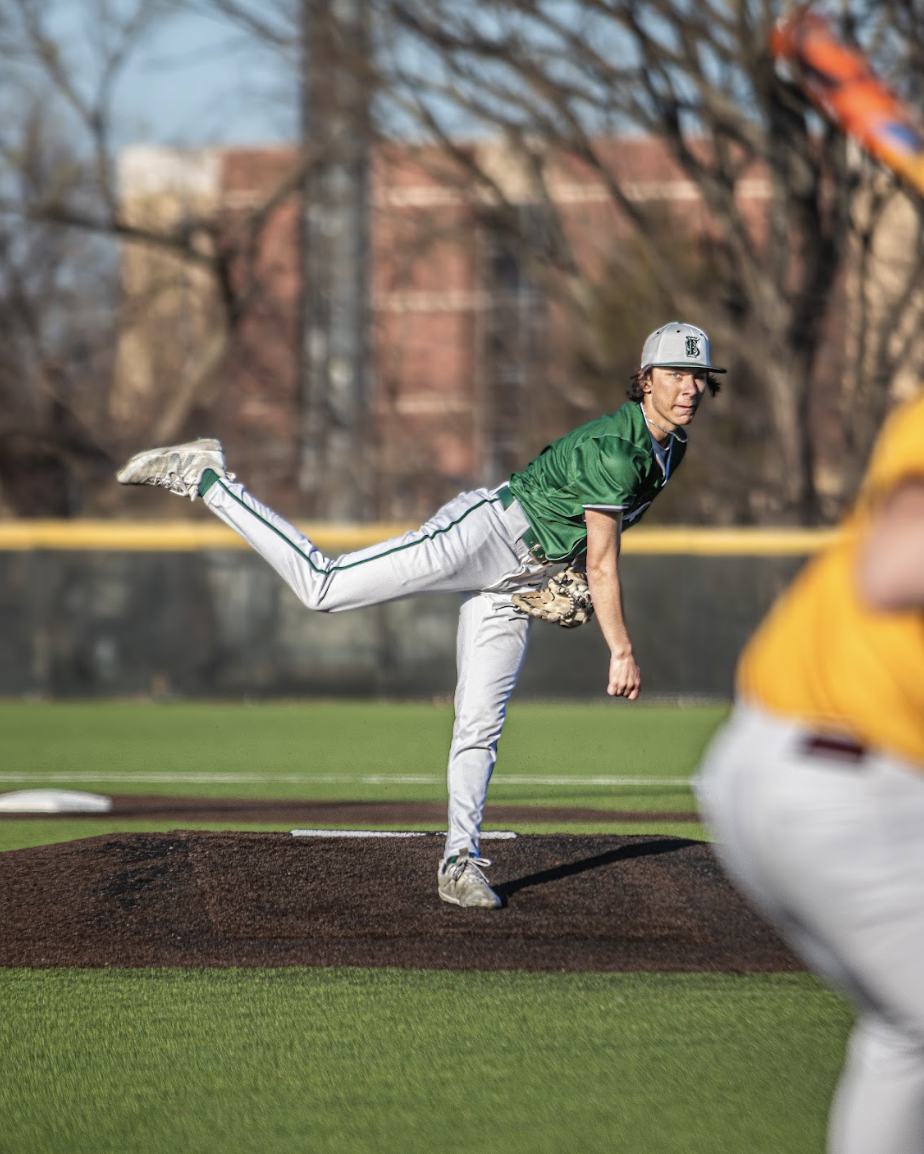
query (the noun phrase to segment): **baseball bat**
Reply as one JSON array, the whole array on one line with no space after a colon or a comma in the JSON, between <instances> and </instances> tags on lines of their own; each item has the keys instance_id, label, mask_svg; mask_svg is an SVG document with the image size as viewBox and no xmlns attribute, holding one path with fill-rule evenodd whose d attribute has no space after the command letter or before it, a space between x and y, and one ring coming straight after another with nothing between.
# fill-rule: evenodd
<instances>
[{"instance_id":1,"label":"baseball bat","mask_svg":"<svg viewBox=\"0 0 924 1154\"><path fill-rule=\"evenodd\" d=\"M803 7L780 19L771 33L770 50L778 63L785 62L794 80L807 98L819 111L872 155L924 196L924 133L909 109L874 72L861 51L840 41L824 18Z\"/></svg>"}]
</instances>

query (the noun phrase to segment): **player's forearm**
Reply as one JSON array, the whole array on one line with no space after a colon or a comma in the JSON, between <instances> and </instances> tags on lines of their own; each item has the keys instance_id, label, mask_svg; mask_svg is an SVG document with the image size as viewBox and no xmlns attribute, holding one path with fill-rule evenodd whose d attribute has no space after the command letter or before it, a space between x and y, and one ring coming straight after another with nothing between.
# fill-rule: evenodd
<instances>
[{"instance_id":1,"label":"player's forearm","mask_svg":"<svg viewBox=\"0 0 924 1154\"><path fill-rule=\"evenodd\" d=\"M618 513L588 509L585 514L588 533L587 562L587 578L598 622L610 650L610 657L607 686L608 694L633 700L638 696L640 685L640 671L634 659L631 642L624 618L619 565L621 518Z\"/></svg>"},{"instance_id":2,"label":"player's forearm","mask_svg":"<svg viewBox=\"0 0 924 1154\"><path fill-rule=\"evenodd\" d=\"M612 564L588 565L587 578L597 621L609 648L611 655L615 657L626 657L632 655L632 645L625 620L621 585L618 563L615 557Z\"/></svg>"},{"instance_id":3,"label":"player's forearm","mask_svg":"<svg viewBox=\"0 0 924 1154\"><path fill-rule=\"evenodd\" d=\"M897 489L874 515L870 528L860 545L858 556L857 581L861 597L872 609L887 612L924 608L924 482L912 481Z\"/></svg>"},{"instance_id":4,"label":"player's forearm","mask_svg":"<svg viewBox=\"0 0 924 1154\"><path fill-rule=\"evenodd\" d=\"M641 674L633 654L631 641L626 625L623 611L621 585L617 566L613 568L588 569L588 583L594 603L596 616L610 651L610 656L607 680L607 693L611 696L635 700L640 692Z\"/></svg>"},{"instance_id":5,"label":"player's forearm","mask_svg":"<svg viewBox=\"0 0 924 1154\"><path fill-rule=\"evenodd\" d=\"M625 622L619 566L621 538L621 518L620 514L587 509L585 515L588 533L586 561L587 579L598 623L613 656L623 657L631 655L632 648Z\"/></svg>"}]
</instances>

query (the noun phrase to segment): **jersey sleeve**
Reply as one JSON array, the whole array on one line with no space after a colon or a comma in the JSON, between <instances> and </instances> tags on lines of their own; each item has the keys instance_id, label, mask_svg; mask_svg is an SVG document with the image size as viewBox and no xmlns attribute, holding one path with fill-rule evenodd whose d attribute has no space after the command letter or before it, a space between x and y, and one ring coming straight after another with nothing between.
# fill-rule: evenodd
<instances>
[{"instance_id":1,"label":"jersey sleeve","mask_svg":"<svg viewBox=\"0 0 924 1154\"><path fill-rule=\"evenodd\" d=\"M630 508L633 504L642 480L644 469L633 446L619 438L588 439L575 449L572 477L576 495L584 508L617 511Z\"/></svg>"}]
</instances>

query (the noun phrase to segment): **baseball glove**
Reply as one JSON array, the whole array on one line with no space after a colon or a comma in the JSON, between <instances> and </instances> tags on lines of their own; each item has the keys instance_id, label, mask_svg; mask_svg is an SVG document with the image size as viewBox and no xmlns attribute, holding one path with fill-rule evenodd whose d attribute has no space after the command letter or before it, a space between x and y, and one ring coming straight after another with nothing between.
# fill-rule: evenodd
<instances>
[{"instance_id":1,"label":"baseball glove","mask_svg":"<svg viewBox=\"0 0 924 1154\"><path fill-rule=\"evenodd\" d=\"M515 593L511 599L518 612L557 624L565 628L573 628L590 621L594 611L585 573L572 567L568 567L556 575L550 577L543 588L531 592Z\"/></svg>"}]
</instances>

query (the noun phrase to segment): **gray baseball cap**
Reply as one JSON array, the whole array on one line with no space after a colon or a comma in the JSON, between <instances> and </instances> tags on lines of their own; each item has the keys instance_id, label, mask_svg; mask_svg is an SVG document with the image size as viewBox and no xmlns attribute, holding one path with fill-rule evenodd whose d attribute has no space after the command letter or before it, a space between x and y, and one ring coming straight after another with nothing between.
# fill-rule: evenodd
<instances>
[{"instance_id":1,"label":"gray baseball cap","mask_svg":"<svg viewBox=\"0 0 924 1154\"><path fill-rule=\"evenodd\" d=\"M727 369L710 364L710 347L709 338L703 330L693 325L673 321L652 332L645 341L641 359L641 368L653 367L707 370L712 373L725 373Z\"/></svg>"}]
</instances>

